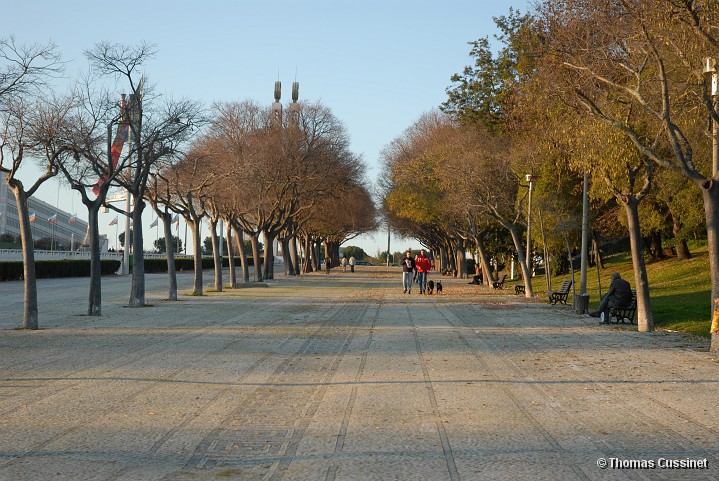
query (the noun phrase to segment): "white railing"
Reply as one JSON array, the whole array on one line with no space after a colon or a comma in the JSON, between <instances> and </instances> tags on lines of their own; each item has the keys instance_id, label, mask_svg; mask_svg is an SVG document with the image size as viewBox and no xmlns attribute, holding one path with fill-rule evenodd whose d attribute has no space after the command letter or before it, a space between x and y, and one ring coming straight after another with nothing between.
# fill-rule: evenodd
<instances>
[{"instance_id":1,"label":"white railing","mask_svg":"<svg viewBox=\"0 0 719 481\"><path fill-rule=\"evenodd\" d=\"M90 259L90 251L62 251L34 250L35 260L54 260L77 259ZM0 262L5 261L22 261L22 250L16 249L0 249ZM123 260L123 253L113 252L101 252L101 259L108 259ZM144 253L144 258L167 258L166 254L162 253ZM176 254L174 258L192 258L192 255ZM275 264L282 264L283 260L281 257L275 256ZM212 256L203 256L207 258Z\"/></svg>"},{"instance_id":2,"label":"white railing","mask_svg":"<svg viewBox=\"0 0 719 481\"><path fill-rule=\"evenodd\" d=\"M77 259L90 259L90 251L62 251L34 250L35 260L54 260ZM16 249L0 249L0 261L22 261L22 250ZM113 252L101 252L101 259L113 259L122 261L123 257L123 253ZM165 258L166 254L150 253L145 253L144 258ZM187 257L189 256L177 255L176 257Z\"/></svg>"},{"instance_id":3,"label":"white railing","mask_svg":"<svg viewBox=\"0 0 719 481\"><path fill-rule=\"evenodd\" d=\"M86 251L61 251L39 250L34 250L34 256L36 260L53 260L76 259L90 259L90 252ZM22 250L16 249L0 249L0 261L22 261ZM100 254L102 259L111 259L122 260L122 253L110 252L105 252Z\"/></svg>"}]
</instances>

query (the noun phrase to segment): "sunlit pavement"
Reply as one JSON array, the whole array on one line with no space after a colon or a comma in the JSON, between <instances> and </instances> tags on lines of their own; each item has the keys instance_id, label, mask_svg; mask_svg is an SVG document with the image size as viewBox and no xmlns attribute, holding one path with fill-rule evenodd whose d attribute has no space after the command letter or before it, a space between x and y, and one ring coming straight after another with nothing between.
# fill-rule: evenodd
<instances>
[{"instance_id":1,"label":"sunlit pavement","mask_svg":"<svg viewBox=\"0 0 719 481\"><path fill-rule=\"evenodd\" d=\"M555 306L445 278L443 295L424 296L402 293L399 269L361 267L353 274L334 271L273 280L264 287L233 289L191 297L192 275L180 274L180 302L167 302L167 278L161 274L147 277L147 308L128 308L130 278L103 278L103 317L87 317L87 279L40 280L40 331L21 331L22 283L0 283L0 480L289 479L295 480L654 479L718 479L719 471L719 366L706 350L708 342L673 333L638 333L630 327L598 325L595 319L574 314L568 306ZM205 271L205 286L212 282L212 272Z\"/></svg>"}]
</instances>

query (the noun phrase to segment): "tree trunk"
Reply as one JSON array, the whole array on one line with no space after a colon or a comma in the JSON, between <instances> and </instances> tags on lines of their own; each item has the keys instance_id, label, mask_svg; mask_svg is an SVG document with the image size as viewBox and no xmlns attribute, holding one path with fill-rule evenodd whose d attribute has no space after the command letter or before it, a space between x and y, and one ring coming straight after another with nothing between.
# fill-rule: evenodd
<instances>
[{"instance_id":1,"label":"tree trunk","mask_svg":"<svg viewBox=\"0 0 719 481\"><path fill-rule=\"evenodd\" d=\"M275 235L270 233L267 230L263 231L264 249L264 279L274 279L274 243Z\"/></svg>"},{"instance_id":2,"label":"tree trunk","mask_svg":"<svg viewBox=\"0 0 719 481\"><path fill-rule=\"evenodd\" d=\"M242 283L249 283L249 267L248 263L247 254L244 243L244 235L242 229L234 222L232 226L235 232L236 236L236 240L241 263L241 277Z\"/></svg>"},{"instance_id":3,"label":"tree trunk","mask_svg":"<svg viewBox=\"0 0 719 481\"><path fill-rule=\"evenodd\" d=\"M90 238L89 237L90 247L90 286L88 304L87 315L92 316L100 316L102 311L101 286L101 275L102 277L99 235L99 228L98 215L100 204L91 203L88 207L88 222Z\"/></svg>"},{"instance_id":4,"label":"tree trunk","mask_svg":"<svg viewBox=\"0 0 719 481\"><path fill-rule=\"evenodd\" d=\"M456 259L454 253L454 245L452 241L448 240L445 242L444 253L444 258L447 262L447 269L453 277L457 277L457 268Z\"/></svg>"},{"instance_id":5,"label":"tree trunk","mask_svg":"<svg viewBox=\"0 0 719 481\"><path fill-rule=\"evenodd\" d=\"M259 251L258 238L258 233L253 232L252 234L249 234L251 244L253 253L253 262L254 278L254 282L263 282L262 269L262 264L260 255Z\"/></svg>"},{"instance_id":6,"label":"tree trunk","mask_svg":"<svg viewBox=\"0 0 719 481\"><path fill-rule=\"evenodd\" d=\"M222 260L220 254L220 250L219 237L217 231L217 227L219 220L210 218L209 223L209 228L211 237L214 266L214 287L217 292L222 292L223 287L222 264Z\"/></svg>"},{"instance_id":7,"label":"tree trunk","mask_svg":"<svg viewBox=\"0 0 719 481\"><path fill-rule=\"evenodd\" d=\"M145 282L144 259L143 242L142 219L142 213L146 203L140 198L136 198L132 212L132 219L133 223L132 230L133 234L132 239L133 268L131 294L130 296L129 307L145 307Z\"/></svg>"},{"instance_id":8,"label":"tree trunk","mask_svg":"<svg viewBox=\"0 0 719 481\"><path fill-rule=\"evenodd\" d=\"M33 241L31 228L29 220L29 212L26 195L21 186L9 185L13 192L17 206L23 256L24 298L23 327L25 329L38 330L38 318L37 287Z\"/></svg>"},{"instance_id":9,"label":"tree trunk","mask_svg":"<svg viewBox=\"0 0 719 481\"><path fill-rule=\"evenodd\" d=\"M295 267L295 262L292 255L291 244L291 238L287 237L282 237L282 250L283 258L285 266L285 274L289 276L296 276L297 274Z\"/></svg>"},{"instance_id":10,"label":"tree trunk","mask_svg":"<svg viewBox=\"0 0 719 481\"><path fill-rule=\"evenodd\" d=\"M290 251L291 259L295 271L295 275L300 275L301 271L301 266L300 257L298 253L297 239L296 236L292 236L290 243Z\"/></svg>"},{"instance_id":11,"label":"tree trunk","mask_svg":"<svg viewBox=\"0 0 719 481\"><path fill-rule=\"evenodd\" d=\"M678 260L687 260L692 257L688 247L687 242L685 238L680 237L681 228L683 227L681 220L678 215L675 215L675 212L669 207L669 211L672 218L672 229L675 241L675 247Z\"/></svg>"},{"instance_id":12,"label":"tree trunk","mask_svg":"<svg viewBox=\"0 0 719 481\"><path fill-rule=\"evenodd\" d=\"M643 249L638 210L638 203L634 197L630 196L627 200L622 200L627 216L628 228L629 232L633 267L636 287L637 307L637 318L638 330L642 332L649 332L654 331L654 324L650 301L650 295Z\"/></svg>"},{"instance_id":13,"label":"tree trunk","mask_svg":"<svg viewBox=\"0 0 719 481\"><path fill-rule=\"evenodd\" d=\"M676 238L675 236L676 245L675 247L677 255L677 260L687 260L692 258L691 252L688 247L686 239L682 238Z\"/></svg>"},{"instance_id":14,"label":"tree trunk","mask_svg":"<svg viewBox=\"0 0 719 481\"><path fill-rule=\"evenodd\" d=\"M169 213L162 213L161 216L163 223L163 229L165 240L165 247L167 256L168 278L168 299L171 301L177 301L177 281L175 257L175 247L173 244L172 229L171 231L172 221L172 215ZM178 238L178 247L179 245L179 236Z\"/></svg>"},{"instance_id":15,"label":"tree trunk","mask_svg":"<svg viewBox=\"0 0 719 481\"><path fill-rule=\"evenodd\" d=\"M651 245L652 245L651 249L653 253L652 256L654 260L660 260L666 257L664 254L663 249L661 232L654 232L650 234L651 241Z\"/></svg>"},{"instance_id":16,"label":"tree trunk","mask_svg":"<svg viewBox=\"0 0 719 481\"><path fill-rule=\"evenodd\" d=\"M478 255L480 259L483 277L483 283L488 286L490 286L492 277L491 272L491 268L486 248L484 244L484 237L487 233L483 231L474 238L477 248Z\"/></svg>"},{"instance_id":17,"label":"tree trunk","mask_svg":"<svg viewBox=\"0 0 719 481\"><path fill-rule=\"evenodd\" d=\"M325 246L325 253L326 251L325 257L329 256L332 260L331 267L334 268L339 266L339 244L336 242L326 241Z\"/></svg>"},{"instance_id":18,"label":"tree trunk","mask_svg":"<svg viewBox=\"0 0 719 481\"><path fill-rule=\"evenodd\" d=\"M508 229L513 240L518 258L518 262L520 265L524 280L525 290L525 297L530 298L534 296L532 287L531 276L528 265L527 266L525 252L522 246L522 242L521 238L513 224L502 223L503 226Z\"/></svg>"},{"instance_id":19,"label":"tree trunk","mask_svg":"<svg viewBox=\"0 0 719 481\"><path fill-rule=\"evenodd\" d=\"M465 241L462 239L455 244L455 261L458 268L457 273L457 277L461 279L467 279L467 269L466 256Z\"/></svg>"},{"instance_id":20,"label":"tree trunk","mask_svg":"<svg viewBox=\"0 0 719 481\"><path fill-rule=\"evenodd\" d=\"M595 253L596 261L601 269L605 268L602 255L598 245L596 234L596 232L593 232L592 235L593 249Z\"/></svg>"},{"instance_id":21,"label":"tree trunk","mask_svg":"<svg viewBox=\"0 0 719 481\"><path fill-rule=\"evenodd\" d=\"M313 254L313 258L314 268L317 272L321 272L321 265L322 259L321 254L322 240L316 240L312 243L314 244Z\"/></svg>"},{"instance_id":22,"label":"tree trunk","mask_svg":"<svg viewBox=\"0 0 719 481\"><path fill-rule=\"evenodd\" d=\"M193 243L194 276L193 287L193 291L192 295L197 296L203 295L203 278L202 255L202 247L200 237L201 237L200 230L200 224L199 219L193 219L189 221Z\"/></svg>"},{"instance_id":23,"label":"tree trunk","mask_svg":"<svg viewBox=\"0 0 719 481\"><path fill-rule=\"evenodd\" d=\"M309 273L313 272L313 259L312 246L313 244L310 235L303 237L303 245L304 255L303 266L304 264L303 271L305 273Z\"/></svg>"},{"instance_id":24,"label":"tree trunk","mask_svg":"<svg viewBox=\"0 0 719 481\"><path fill-rule=\"evenodd\" d=\"M236 272L235 261L235 250L233 242L232 233L232 225L229 219L226 223L226 232L225 236L226 238L227 252L229 271L229 282L230 288L236 288L237 286Z\"/></svg>"}]
</instances>

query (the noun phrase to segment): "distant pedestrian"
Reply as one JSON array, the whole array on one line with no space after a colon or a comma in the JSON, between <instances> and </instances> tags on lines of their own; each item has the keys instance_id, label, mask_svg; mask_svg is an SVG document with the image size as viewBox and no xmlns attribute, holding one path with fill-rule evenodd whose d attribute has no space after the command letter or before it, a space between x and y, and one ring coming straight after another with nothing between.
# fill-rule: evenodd
<instances>
[{"instance_id":1,"label":"distant pedestrian","mask_svg":"<svg viewBox=\"0 0 719 481\"><path fill-rule=\"evenodd\" d=\"M421 249L419 255L414 258L417 275L417 281L419 285L419 293L424 294L426 290L427 274L431 270L432 266L431 260L425 255L425 250Z\"/></svg>"},{"instance_id":2,"label":"distant pedestrian","mask_svg":"<svg viewBox=\"0 0 719 481\"><path fill-rule=\"evenodd\" d=\"M332 262L332 258L329 256L328 255L325 259L325 262L326 274L329 275L331 267Z\"/></svg>"},{"instance_id":3,"label":"distant pedestrian","mask_svg":"<svg viewBox=\"0 0 719 481\"><path fill-rule=\"evenodd\" d=\"M404 293L411 293L411 289L413 281L413 274L415 270L415 260L411 257L411 253L409 250L406 253L406 257L402 261L402 273Z\"/></svg>"},{"instance_id":4,"label":"distant pedestrian","mask_svg":"<svg viewBox=\"0 0 719 481\"><path fill-rule=\"evenodd\" d=\"M354 271L355 261L355 257L353 256L352 255L349 259L349 263L352 274Z\"/></svg>"},{"instance_id":5,"label":"distant pedestrian","mask_svg":"<svg viewBox=\"0 0 719 481\"><path fill-rule=\"evenodd\" d=\"M341 264L343 269L343 272L346 272L347 266L347 258L343 256L341 260Z\"/></svg>"}]
</instances>

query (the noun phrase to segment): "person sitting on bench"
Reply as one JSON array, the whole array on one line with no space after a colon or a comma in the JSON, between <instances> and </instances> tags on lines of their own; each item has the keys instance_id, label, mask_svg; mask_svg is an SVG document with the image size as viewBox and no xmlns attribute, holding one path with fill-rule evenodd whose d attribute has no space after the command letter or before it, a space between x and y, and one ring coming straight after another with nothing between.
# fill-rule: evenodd
<instances>
[{"instance_id":1,"label":"person sitting on bench","mask_svg":"<svg viewBox=\"0 0 719 481\"><path fill-rule=\"evenodd\" d=\"M593 317L601 317L603 323L608 323L611 310L614 307L618 307L629 306L632 301L632 295L631 287L628 281L622 279L618 272L615 272L610 276L611 282L608 292L602 299L597 311L590 312L589 315Z\"/></svg>"},{"instance_id":2,"label":"person sitting on bench","mask_svg":"<svg viewBox=\"0 0 719 481\"><path fill-rule=\"evenodd\" d=\"M476 275L472 276L472 281L467 284L472 284L481 285L483 282L483 276L481 267L479 263L475 263L475 274Z\"/></svg>"}]
</instances>

